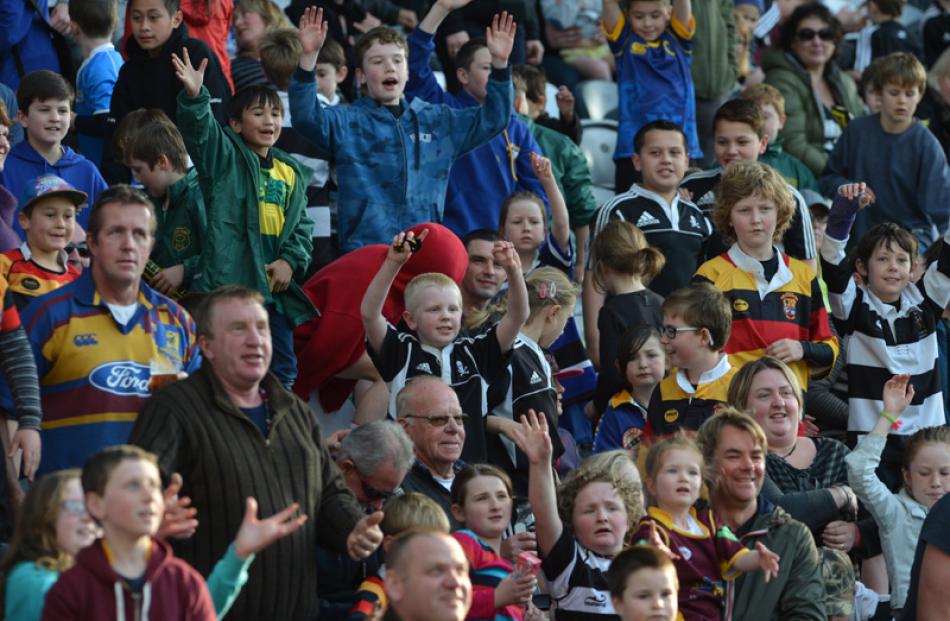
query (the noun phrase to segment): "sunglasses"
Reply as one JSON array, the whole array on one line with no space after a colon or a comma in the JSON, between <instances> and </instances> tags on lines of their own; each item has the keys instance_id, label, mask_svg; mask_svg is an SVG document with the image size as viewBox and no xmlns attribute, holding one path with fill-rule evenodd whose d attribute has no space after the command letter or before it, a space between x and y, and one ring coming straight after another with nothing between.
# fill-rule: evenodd
<instances>
[{"instance_id":1,"label":"sunglasses","mask_svg":"<svg viewBox=\"0 0 950 621\"><path fill-rule=\"evenodd\" d=\"M670 340L675 339L678 334L684 332L695 332L699 330L699 328L687 326L683 327L676 327L669 325L663 325L660 331L663 336Z\"/></svg>"},{"instance_id":2,"label":"sunglasses","mask_svg":"<svg viewBox=\"0 0 950 621\"><path fill-rule=\"evenodd\" d=\"M87 258L91 257L87 243L88 242L81 242L77 244L68 244L65 248L66 253L70 254L75 250L81 258Z\"/></svg>"},{"instance_id":3,"label":"sunglasses","mask_svg":"<svg viewBox=\"0 0 950 621\"><path fill-rule=\"evenodd\" d=\"M374 487L368 484L361 478L359 478L363 494L369 501L381 500L385 501L396 495L396 491L385 492Z\"/></svg>"},{"instance_id":4,"label":"sunglasses","mask_svg":"<svg viewBox=\"0 0 950 621\"><path fill-rule=\"evenodd\" d=\"M433 427L440 428L445 427L451 418L458 426L463 426L468 417L466 414L456 414L452 415L442 414L437 414L428 416L412 415L410 414L405 416L405 418L416 418L425 420Z\"/></svg>"},{"instance_id":5,"label":"sunglasses","mask_svg":"<svg viewBox=\"0 0 950 621\"><path fill-rule=\"evenodd\" d=\"M829 42L834 40L835 36L835 31L831 28L823 28L817 31L809 28L804 28L796 32L796 37L799 41L804 42L812 41L817 36L823 41Z\"/></svg>"}]
</instances>

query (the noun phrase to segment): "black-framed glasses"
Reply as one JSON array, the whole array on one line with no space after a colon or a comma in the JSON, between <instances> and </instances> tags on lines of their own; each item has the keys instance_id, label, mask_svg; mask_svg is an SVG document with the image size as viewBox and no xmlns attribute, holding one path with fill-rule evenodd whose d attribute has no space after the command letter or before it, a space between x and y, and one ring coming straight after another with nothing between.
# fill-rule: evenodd
<instances>
[{"instance_id":1,"label":"black-framed glasses","mask_svg":"<svg viewBox=\"0 0 950 621\"><path fill-rule=\"evenodd\" d=\"M823 41L829 42L834 40L835 36L835 30L829 27L825 27L817 31L809 28L802 28L796 32L796 38L802 42L807 42L812 40L817 36Z\"/></svg>"},{"instance_id":2,"label":"black-framed glasses","mask_svg":"<svg viewBox=\"0 0 950 621\"><path fill-rule=\"evenodd\" d=\"M675 339L678 334L684 332L695 332L699 330L699 328L688 326L680 327L676 327L669 325L663 325L660 331L663 336L670 340Z\"/></svg>"},{"instance_id":3,"label":"black-framed glasses","mask_svg":"<svg viewBox=\"0 0 950 621\"><path fill-rule=\"evenodd\" d=\"M87 242L81 242L75 244L71 243L66 246L64 250L69 254L76 251L81 258L87 258L91 257Z\"/></svg>"},{"instance_id":4,"label":"black-framed glasses","mask_svg":"<svg viewBox=\"0 0 950 621\"><path fill-rule=\"evenodd\" d=\"M466 414L435 414L426 416L407 414L404 418L414 418L426 420L428 424L434 427L439 428L446 426L451 418L458 426L463 426L468 417Z\"/></svg>"},{"instance_id":5,"label":"black-framed glasses","mask_svg":"<svg viewBox=\"0 0 950 621\"><path fill-rule=\"evenodd\" d=\"M363 495L370 501L381 500L385 502L386 501L397 494L395 490L387 492L376 488L366 483L366 482L357 472L360 482Z\"/></svg>"}]
</instances>

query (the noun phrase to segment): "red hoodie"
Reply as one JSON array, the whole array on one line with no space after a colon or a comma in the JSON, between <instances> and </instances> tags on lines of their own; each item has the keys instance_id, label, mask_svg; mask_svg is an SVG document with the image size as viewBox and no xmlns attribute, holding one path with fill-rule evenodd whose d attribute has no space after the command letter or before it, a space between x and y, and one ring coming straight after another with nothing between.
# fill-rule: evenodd
<instances>
[{"instance_id":1,"label":"red hoodie","mask_svg":"<svg viewBox=\"0 0 950 621\"><path fill-rule=\"evenodd\" d=\"M217 619L210 595L201 575L185 562L175 557L169 545L153 537L151 553L144 576L145 584L137 595L130 592L124 580L111 568L100 540L79 552L73 567L62 574L46 596L42 621L112 621L167 621L201 621Z\"/></svg>"},{"instance_id":2,"label":"red hoodie","mask_svg":"<svg viewBox=\"0 0 950 621\"><path fill-rule=\"evenodd\" d=\"M298 375L293 390L306 401L313 390L320 388L320 400L325 411L331 412L339 408L353 390L355 380L336 379L335 375L355 363L365 351L365 333L360 312L361 302L368 286L385 259L389 245L374 244L350 252L324 267L308 280L303 289L320 313L319 317L300 325L294 332L295 351L298 362ZM417 275L428 272L441 272L458 283L463 279L468 265L468 257L465 247L454 233L440 224L424 223L408 228L418 236L424 228L429 231L421 247L398 273L385 301L382 314L390 323L397 323L405 309L403 295L406 285Z\"/></svg>"}]
</instances>

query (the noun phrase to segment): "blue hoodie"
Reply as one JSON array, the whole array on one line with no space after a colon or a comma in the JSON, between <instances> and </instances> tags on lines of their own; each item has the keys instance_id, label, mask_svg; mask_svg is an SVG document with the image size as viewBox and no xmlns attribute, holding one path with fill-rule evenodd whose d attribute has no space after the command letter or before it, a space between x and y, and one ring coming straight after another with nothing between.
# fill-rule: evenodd
<instances>
[{"instance_id":1,"label":"blue hoodie","mask_svg":"<svg viewBox=\"0 0 950 621\"><path fill-rule=\"evenodd\" d=\"M384 106L370 97L362 97L349 106L322 107L318 101L314 73L298 68L292 77L288 91L292 124L299 134L314 144L327 158L335 160L338 180L338 231L341 250L347 252L369 244L390 243L395 234L421 222L441 222L450 167L459 156L485 143L502 131L509 115L511 96L510 68L493 70L484 107L459 109L416 100L411 103L401 100L402 113L398 118Z\"/></svg>"},{"instance_id":2,"label":"blue hoodie","mask_svg":"<svg viewBox=\"0 0 950 621\"><path fill-rule=\"evenodd\" d=\"M16 60L17 55L22 65L22 75L38 70L46 69L60 73L60 64L51 39L51 28L48 23L49 15L48 0L37 0L39 11L35 10L30 0L2 0L0 4L0 81L14 91L18 87L21 75Z\"/></svg>"},{"instance_id":3,"label":"blue hoodie","mask_svg":"<svg viewBox=\"0 0 950 621\"><path fill-rule=\"evenodd\" d=\"M28 140L23 140L11 149L0 177L0 183L9 190L12 195L19 198L28 181L42 175L56 175L69 182L72 186L88 195L88 205L92 205L100 193L108 187L95 165L87 159L66 146L62 147L63 155L55 164L51 164L32 147ZM89 207L79 210L77 221L84 229L87 228ZM13 222L14 229L21 237L26 238L16 218Z\"/></svg>"},{"instance_id":4,"label":"blue hoodie","mask_svg":"<svg viewBox=\"0 0 950 621\"><path fill-rule=\"evenodd\" d=\"M458 159L451 168L442 224L460 236L479 228L498 230L500 210L505 198L517 191L530 191L541 197L547 206L547 196L531 166L530 152L543 153L526 124L514 114L509 100L508 105L509 120L506 129L489 142ZM435 47L433 35L416 28L408 37L410 77L406 89L406 95L410 100L419 99L435 104L445 104L454 108L469 108L480 106L476 99L464 91L453 95L442 90L429 67L429 62Z\"/></svg>"}]
</instances>

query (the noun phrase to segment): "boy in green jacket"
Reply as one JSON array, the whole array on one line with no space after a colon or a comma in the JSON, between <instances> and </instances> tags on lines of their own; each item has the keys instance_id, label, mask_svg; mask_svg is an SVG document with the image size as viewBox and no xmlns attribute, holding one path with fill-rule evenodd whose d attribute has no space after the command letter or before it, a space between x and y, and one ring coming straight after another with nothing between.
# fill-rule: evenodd
<instances>
[{"instance_id":1,"label":"boy in green jacket","mask_svg":"<svg viewBox=\"0 0 950 621\"><path fill-rule=\"evenodd\" d=\"M228 128L220 127L212 115L209 92L202 86L207 60L195 69L186 49L181 56L173 55L172 62L184 87L178 96L178 124L196 168L205 203L208 220L206 239L192 287L196 291L210 291L227 284L238 284L258 291L265 299L273 348L271 371L287 388L291 387L296 376L296 359L293 349L293 328L314 316L316 311L294 279L304 275L311 259L313 222L306 215L306 188L311 172L286 153L273 147L280 135L283 111L277 91L265 85L246 87L233 96L228 105Z\"/></svg>"},{"instance_id":2,"label":"boy in green jacket","mask_svg":"<svg viewBox=\"0 0 950 621\"><path fill-rule=\"evenodd\" d=\"M196 170L188 167L188 154L181 134L175 125L161 112L161 119L135 130L126 138L122 153L124 162L155 203L158 225L145 276L150 285L161 293L179 299L189 289L198 269L204 232L207 228L207 217Z\"/></svg>"}]
</instances>

